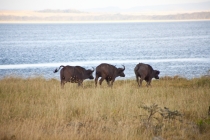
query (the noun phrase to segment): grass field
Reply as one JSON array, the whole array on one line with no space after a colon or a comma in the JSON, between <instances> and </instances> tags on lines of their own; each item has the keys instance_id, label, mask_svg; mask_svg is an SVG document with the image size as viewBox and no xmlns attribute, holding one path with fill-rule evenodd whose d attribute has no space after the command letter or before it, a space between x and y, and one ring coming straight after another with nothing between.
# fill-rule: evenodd
<instances>
[{"instance_id":1,"label":"grass field","mask_svg":"<svg viewBox=\"0 0 210 140\"><path fill-rule=\"evenodd\" d=\"M159 80L152 80L152 87L147 88L145 82L143 82L143 87L139 88L135 80L119 80L115 81L113 88L107 87L107 83L103 82L101 87L95 88L94 81L84 81L83 88L76 85L78 84L66 84L63 90L60 86L60 81L53 79L47 80L40 77L26 79L15 77L7 77L0 80L0 139L5 140L13 139L22 140L27 140L31 139L40 140L56 140L77 139L81 140L86 139L95 140L124 139L133 140L137 139L146 140L151 140L157 138L167 140L208 140L210 137L210 117L208 114L210 103L210 78L204 77L193 79L186 79L176 76L174 77L164 77Z\"/></svg>"}]
</instances>

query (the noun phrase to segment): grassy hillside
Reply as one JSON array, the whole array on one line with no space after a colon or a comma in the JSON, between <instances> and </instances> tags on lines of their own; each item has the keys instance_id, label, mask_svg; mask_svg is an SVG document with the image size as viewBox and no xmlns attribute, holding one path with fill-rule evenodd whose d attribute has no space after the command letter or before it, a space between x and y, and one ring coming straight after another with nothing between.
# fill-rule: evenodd
<instances>
[{"instance_id":1,"label":"grassy hillside","mask_svg":"<svg viewBox=\"0 0 210 140\"><path fill-rule=\"evenodd\" d=\"M128 139L133 140L137 139L146 140L157 137L169 140L194 139L204 140L210 138L210 116L208 116L208 111L210 104L210 78L205 77L189 80L178 77L166 77L152 81L152 87L147 88L145 82L143 82L143 87L139 88L135 80L115 81L113 88L109 88L105 82L99 87L95 88L94 81L85 81L82 88L77 86L77 84L66 84L63 90L60 87L60 81L53 79L47 80L39 77L26 79L14 77L9 77L0 80L0 139L6 140L11 139L23 140L34 139L42 140L79 139L95 139L99 140L114 139Z\"/></svg>"}]
</instances>

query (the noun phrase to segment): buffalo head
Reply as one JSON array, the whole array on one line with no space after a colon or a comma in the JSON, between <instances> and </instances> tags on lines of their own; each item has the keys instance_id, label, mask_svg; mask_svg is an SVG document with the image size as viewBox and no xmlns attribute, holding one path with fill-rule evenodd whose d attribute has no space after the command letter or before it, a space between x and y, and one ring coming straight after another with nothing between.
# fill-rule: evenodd
<instances>
[{"instance_id":1,"label":"buffalo head","mask_svg":"<svg viewBox=\"0 0 210 140\"><path fill-rule=\"evenodd\" d=\"M155 75L154 76L155 79L159 79L159 77L160 71L156 70L154 70Z\"/></svg>"},{"instance_id":2,"label":"buffalo head","mask_svg":"<svg viewBox=\"0 0 210 140\"><path fill-rule=\"evenodd\" d=\"M120 77L125 77L124 70L125 70L125 66L123 65L124 68L117 68L118 74Z\"/></svg>"},{"instance_id":3,"label":"buffalo head","mask_svg":"<svg viewBox=\"0 0 210 140\"><path fill-rule=\"evenodd\" d=\"M87 74L89 79L94 79L93 75L92 75L94 71L94 67L93 70L89 70L91 69L87 70Z\"/></svg>"}]
</instances>

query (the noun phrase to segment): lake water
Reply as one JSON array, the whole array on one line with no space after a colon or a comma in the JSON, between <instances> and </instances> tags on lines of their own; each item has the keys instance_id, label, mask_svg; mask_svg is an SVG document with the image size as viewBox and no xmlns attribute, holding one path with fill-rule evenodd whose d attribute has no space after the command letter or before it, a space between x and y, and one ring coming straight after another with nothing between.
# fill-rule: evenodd
<instances>
[{"instance_id":1,"label":"lake water","mask_svg":"<svg viewBox=\"0 0 210 140\"><path fill-rule=\"evenodd\" d=\"M200 77L201 76L207 74L210 69L210 21L190 21L188 22L171 22L115 23L83 23L61 24L0 24L0 78L12 75L25 77L42 76L46 78L54 78L59 79L59 73L53 73L54 69L62 65L79 65L89 69L105 62L121 67L125 65L125 72L126 78L134 78L134 66L140 62L149 64L155 69L160 71L160 77L167 76L173 76L177 75L188 78Z\"/></svg>"}]
</instances>

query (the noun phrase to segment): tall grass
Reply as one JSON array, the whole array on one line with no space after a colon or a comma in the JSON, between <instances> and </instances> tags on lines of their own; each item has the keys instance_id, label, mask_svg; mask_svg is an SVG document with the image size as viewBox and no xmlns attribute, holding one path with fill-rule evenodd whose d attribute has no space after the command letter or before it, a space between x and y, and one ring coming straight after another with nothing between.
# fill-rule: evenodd
<instances>
[{"instance_id":1,"label":"tall grass","mask_svg":"<svg viewBox=\"0 0 210 140\"><path fill-rule=\"evenodd\" d=\"M0 139L19 139L23 140L34 139L44 140L48 139L52 140L67 139L119 139L138 139L147 140L158 136L166 140L175 139L197 139L202 140L210 138L210 120L208 114L208 109L210 105L210 78L204 77L190 80L178 77L164 77L159 80L152 80L152 87L147 88L145 82L143 82L143 87L139 88L135 80L123 80L115 81L113 88L108 88L105 82L102 85L95 88L94 81L84 81L83 88L76 85L78 84L66 84L63 90L60 86L60 81L53 79L47 80L40 77L26 79L15 77L8 77L0 80ZM145 108L148 108L155 104L160 109L168 108L172 112L176 110L182 115L178 117L174 116L173 119L165 118L158 113L158 111L149 117L151 112ZM140 107L144 104L144 108Z\"/></svg>"}]
</instances>

